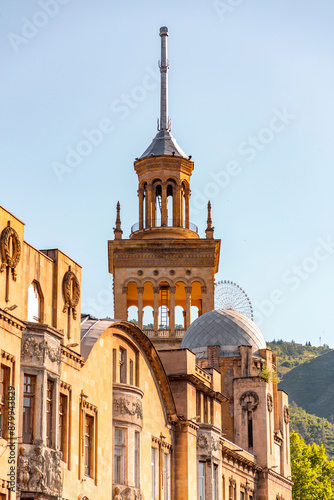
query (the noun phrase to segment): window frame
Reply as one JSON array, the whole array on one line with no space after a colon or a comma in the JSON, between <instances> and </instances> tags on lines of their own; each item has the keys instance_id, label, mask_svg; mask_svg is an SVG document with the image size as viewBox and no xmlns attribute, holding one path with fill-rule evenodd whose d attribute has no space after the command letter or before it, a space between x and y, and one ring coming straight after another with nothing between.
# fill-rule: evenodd
<instances>
[{"instance_id":1,"label":"window frame","mask_svg":"<svg viewBox=\"0 0 334 500\"><path fill-rule=\"evenodd\" d=\"M14 369L15 363L15 357L7 352L1 349L0 354L0 365L4 368L5 374L4 394L3 415L3 431L1 436L0 434L0 440L3 439L8 441L10 438L10 432L9 427L8 416L9 406L12 411L18 412L17 403L13 398L11 404L9 402L9 388L11 388L11 398L16 397L15 384L15 373Z\"/></svg>"},{"instance_id":2,"label":"window frame","mask_svg":"<svg viewBox=\"0 0 334 500\"><path fill-rule=\"evenodd\" d=\"M128 350L121 346L119 348L119 382L123 384L127 384L127 351Z\"/></svg>"},{"instance_id":3,"label":"window frame","mask_svg":"<svg viewBox=\"0 0 334 500\"><path fill-rule=\"evenodd\" d=\"M23 373L23 397L22 430L22 442L25 444L34 444L35 440L35 436L36 428L35 430L36 412L36 401L37 379L37 374ZM33 392L25 392L26 385L33 386ZM25 406L25 399L32 401L31 406ZM29 377L31 381L28 385L25 379ZM30 430L26 430L25 426L29 424ZM25 411L28 407L30 410L29 412ZM29 415L25 419L25 413ZM26 421L28 417L28 424Z\"/></svg>"},{"instance_id":4,"label":"window frame","mask_svg":"<svg viewBox=\"0 0 334 500\"><path fill-rule=\"evenodd\" d=\"M54 417L55 389L55 385L56 385L54 380L48 378L46 385L46 446L50 448L54 448Z\"/></svg>"},{"instance_id":5,"label":"window frame","mask_svg":"<svg viewBox=\"0 0 334 500\"><path fill-rule=\"evenodd\" d=\"M199 460L198 463L198 499L201 500L205 500L206 498L206 462L202 460ZM204 495L205 496L201 496L201 482L202 484L202 491ZM201 468L203 468L203 474L201 474Z\"/></svg>"},{"instance_id":6,"label":"window frame","mask_svg":"<svg viewBox=\"0 0 334 500\"><path fill-rule=\"evenodd\" d=\"M152 445L151 448L151 500L158 500L159 494L159 449L156 447Z\"/></svg>"},{"instance_id":7,"label":"window frame","mask_svg":"<svg viewBox=\"0 0 334 500\"><path fill-rule=\"evenodd\" d=\"M67 463L69 471L71 468L71 409L72 393L72 389L70 385L60 380L59 398L58 405L58 446L62 454L62 461ZM64 425L60 427L60 409L61 399L65 400L65 407L63 415L63 421Z\"/></svg>"},{"instance_id":8,"label":"window frame","mask_svg":"<svg viewBox=\"0 0 334 500\"><path fill-rule=\"evenodd\" d=\"M80 480L87 478L92 479L97 486L97 479L98 475L97 471L98 467L98 408L87 401L88 396L81 391L80 400L80 431L79 454L79 466L78 471ZM92 432L91 439L92 443L90 448L91 452L90 461L90 471L91 475L87 475L85 470L86 462L86 454L85 456L86 448L85 444L86 434L86 416L92 417ZM69 431L69 436L72 434Z\"/></svg>"},{"instance_id":9,"label":"window frame","mask_svg":"<svg viewBox=\"0 0 334 500\"><path fill-rule=\"evenodd\" d=\"M8 435L8 389L10 385L10 369L6 364L1 363L0 368L0 385L2 386L3 394L0 393L0 439L7 439Z\"/></svg>"},{"instance_id":10,"label":"window frame","mask_svg":"<svg viewBox=\"0 0 334 500\"><path fill-rule=\"evenodd\" d=\"M114 426L114 441L113 439L114 445L113 456L114 460L113 475L113 480L114 484L125 485L127 484L126 464L127 462L127 434L128 428L119 426ZM120 464L119 472L116 473L116 463L118 463L118 460L116 461L116 448L120 452L117 456L121 458L119 462ZM121 436L121 442L119 443L117 442L116 433L119 432Z\"/></svg>"},{"instance_id":11,"label":"window frame","mask_svg":"<svg viewBox=\"0 0 334 500\"><path fill-rule=\"evenodd\" d=\"M83 442L84 450L84 475L93 479L94 477L94 443L95 445L94 438L94 417L87 413L85 413L84 424L84 444Z\"/></svg>"},{"instance_id":12,"label":"window frame","mask_svg":"<svg viewBox=\"0 0 334 500\"><path fill-rule=\"evenodd\" d=\"M134 479L135 487L139 489L140 489L140 482L141 460L141 433L135 429L134 434Z\"/></svg>"}]
</instances>

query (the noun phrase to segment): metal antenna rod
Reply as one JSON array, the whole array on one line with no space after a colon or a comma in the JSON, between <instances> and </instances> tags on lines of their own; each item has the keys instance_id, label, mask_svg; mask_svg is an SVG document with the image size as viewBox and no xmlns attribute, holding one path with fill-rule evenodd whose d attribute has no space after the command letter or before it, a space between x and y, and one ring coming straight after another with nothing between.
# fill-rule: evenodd
<instances>
[{"instance_id":1,"label":"metal antenna rod","mask_svg":"<svg viewBox=\"0 0 334 500\"><path fill-rule=\"evenodd\" d=\"M168 76L169 62L167 58L167 47L168 27L160 27L161 47L161 60L159 64L161 76L161 88L160 111L160 130L170 130L169 124L168 111Z\"/></svg>"}]
</instances>

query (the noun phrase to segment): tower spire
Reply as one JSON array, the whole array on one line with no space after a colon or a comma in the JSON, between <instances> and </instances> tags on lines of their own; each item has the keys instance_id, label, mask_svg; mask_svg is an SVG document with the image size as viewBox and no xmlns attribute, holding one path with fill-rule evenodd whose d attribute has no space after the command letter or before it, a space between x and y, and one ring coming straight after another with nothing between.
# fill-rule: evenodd
<instances>
[{"instance_id":1,"label":"tower spire","mask_svg":"<svg viewBox=\"0 0 334 500\"><path fill-rule=\"evenodd\" d=\"M208 201L207 208L208 212L207 221L207 227L205 231L206 235L206 238L212 239L213 237L214 231L214 227L212 226L211 207L211 203L212 202Z\"/></svg>"},{"instance_id":2,"label":"tower spire","mask_svg":"<svg viewBox=\"0 0 334 500\"><path fill-rule=\"evenodd\" d=\"M115 239L121 239L122 237L123 232L121 228L120 209L120 204L118 200L116 207L117 212L116 221L116 228L114 228L114 231Z\"/></svg>"},{"instance_id":3,"label":"tower spire","mask_svg":"<svg viewBox=\"0 0 334 500\"><path fill-rule=\"evenodd\" d=\"M161 46L161 59L159 62L160 71L161 75L161 84L160 107L160 125L159 130L169 131L171 129L170 124L170 120L168 116L168 76L169 62L167 56L167 46L168 28L164 26L160 28Z\"/></svg>"}]
</instances>

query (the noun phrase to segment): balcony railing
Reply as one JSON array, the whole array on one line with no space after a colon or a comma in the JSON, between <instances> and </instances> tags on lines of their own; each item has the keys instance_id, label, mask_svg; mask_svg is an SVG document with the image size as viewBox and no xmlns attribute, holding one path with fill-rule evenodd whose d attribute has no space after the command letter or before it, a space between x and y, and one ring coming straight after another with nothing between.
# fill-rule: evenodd
<instances>
[{"instance_id":1,"label":"balcony railing","mask_svg":"<svg viewBox=\"0 0 334 500\"><path fill-rule=\"evenodd\" d=\"M183 338L185 331L184 329L176 329L175 332L170 332L170 330L166 329L160 329L156 332L152 329L144 329L143 332L149 337L170 337L168 338L174 337L179 338Z\"/></svg>"},{"instance_id":2,"label":"balcony railing","mask_svg":"<svg viewBox=\"0 0 334 500\"><path fill-rule=\"evenodd\" d=\"M158 228L165 227L184 228L189 229L194 232L198 233L198 227L194 224L190 222L182 222L181 224L179 220L171 219L167 219L167 223L163 225L161 219L157 220L149 226L148 221L143 221L143 229ZM140 228L140 223L138 222L132 226L131 229L131 234L139 230Z\"/></svg>"}]
</instances>

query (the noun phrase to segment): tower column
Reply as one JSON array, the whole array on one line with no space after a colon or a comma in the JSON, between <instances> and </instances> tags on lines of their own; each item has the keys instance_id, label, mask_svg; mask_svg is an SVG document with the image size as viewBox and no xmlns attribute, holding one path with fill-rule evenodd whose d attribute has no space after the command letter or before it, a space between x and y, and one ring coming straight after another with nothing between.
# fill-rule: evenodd
<instances>
[{"instance_id":1,"label":"tower column","mask_svg":"<svg viewBox=\"0 0 334 500\"><path fill-rule=\"evenodd\" d=\"M191 319L191 294L192 288L191 286L187 286L185 287L186 297L186 306L185 325L185 329L187 330L190 325Z\"/></svg>"},{"instance_id":2,"label":"tower column","mask_svg":"<svg viewBox=\"0 0 334 500\"><path fill-rule=\"evenodd\" d=\"M152 184L148 184L146 190L147 194L146 199L146 218L147 222L146 227L152 227L152 207L153 203L152 196Z\"/></svg>"},{"instance_id":3,"label":"tower column","mask_svg":"<svg viewBox=\"0 0 334 500\"><path fill-rule=\"evenodd\" d=\"M127 286L123 286L122 289L122 303L123 303L120 309L119 314L115 309L116 317L127 320L128 318L128 309L127 298L128 288Z\"/></svg>"},{"instance_id":4,"label":"tower column","mask_svg":"<svg viewBox=\"0 0 334 500\"><path fill-rule=\"evenodd\" d=\"M166 182L163 182L161 187L162 191L161 202L161 226L167 226L167 186Z\"/></svg>"},{"instance_id":5,"label":"tower column","mask_svg":"<svg viewBox=\"0 0 334 500\"><path fill-rule=\"evenodd\" d=\"M141 330L142 329L143 323L143 297L144 287L140 286L141 287L137 287L138 297L138 326Z\"/></svg>"},{"instance_id":6,"label":"tower column","mask_svg":"<svg viewBox=\"0 0 334 500\"><path fill-rule=\"evenodd\" d=\"M154 319L154 333L157 334L159 329L159 286L155 286L157 287L153 287L154 297L154 309L153 313Z\"/></svg>"},{"instance_id":7,"label":"tower column","mask_svg":"<svg viewBox=\"0 0 334 500\"><path fill-rule=\"evenodd\" d=\"M176 287L174 286L169 288L170 294L170 305L169 312L170 310L169 321L169 329L171 334L174 334L175 332L175 297Z\"/></svg>"},{"instance_id":8,"label":"tower column","mask_svg":"<svg viewBox=\"0 0 334 500\"><path fill-rule=\"evenodd\" d=\"M185 191L185 227L189 229L189 218L190 220L189 211L189 204L190 194L190 190L188 187Z\"/></svg>"},{"instance_id":9,"label":"tower column","mask_svg":"<svg viewBox=\"0 0 334 500\"><path fill-rule=\"evenodd\" d=\"M140 188L139 190L138 188L139 206L139 230L142 230L143 228L143 210L144 196L144 192L142 188Z\"/></svg>"},{"instance_id":10,"label":"tower column","mask_svg":"<svg viewBox=\"0 0 334 500\"><path fill-rule=\"evenodd\" d=\"M180 225L180 210L181 190L181 186L177 184L174 189L173 194L173 226L179 227Z\"/></svg>"}]
</instances>

